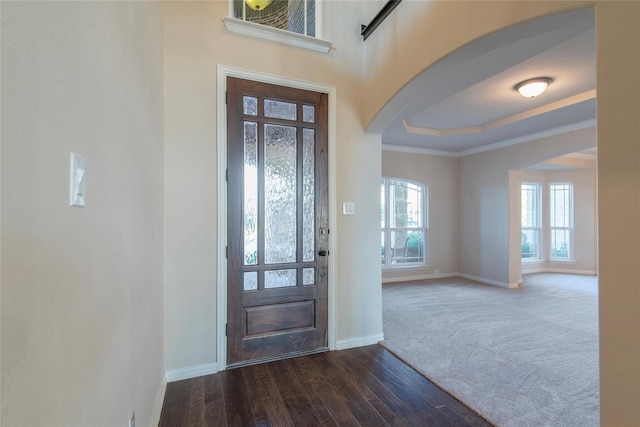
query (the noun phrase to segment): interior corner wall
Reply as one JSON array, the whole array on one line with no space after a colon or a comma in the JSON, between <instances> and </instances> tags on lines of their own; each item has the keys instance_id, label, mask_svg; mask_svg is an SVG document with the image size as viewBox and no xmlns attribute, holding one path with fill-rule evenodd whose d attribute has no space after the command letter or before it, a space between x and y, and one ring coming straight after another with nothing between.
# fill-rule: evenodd
<instances>
[{"instance_id":1,"label":"interior corner wall","mask_svg":"<svg viewBox=\"0 0 640 427\"><path fill-rule=\"evenodd\" d=\"M459 195L460 204L459 209L459 254L460 272L467 275L505 286L515 286L516 275L509 271L509 267L516 264L510 257L520 258L520 253L510 250L510 243L520 238L519 228L510 226L517 219L510 215L510 202L509 171L522 168L561 155L595 146L595 129L591 127L467 156L459 159L460 186Z\"/></svg>"},{"instance_id":2,"label":"interior corner wall","mask_svg":"<svg viewBox=\"0 0 640 427\"><path fill-rule=\"evenodd\" d=\"M421 268L416 267L383 271L382 281L411 280L433 277L437 269L439 274L454 274L458 272L458 158L412 153L382 150L382 176L402 178L419 182L428 186L428 265Z\"/></svg>"},{"instance_id":3,"label":"interior corner wall","mask_svg":"<svg viewBox=\"0 0 640 427\"><path fill-rule=\"evenodd\" d=\"M509 170L508 174L509 196L509 219L508 223L509 249L509 280L507 283L512 287L518 287L522 282L522 264L520 255L521 251L521 192L522 170ZM515 252L519 256L512 256Z\"/></svg>"},{"instance_id":4,"label":"interior corner wall","mask_svg":"<svg viewBox=\"0 0 640 427\"><path fill-rule=\"evenodd\" d=\"M331 253L330 260L336 267L336 340L342 347L382 337L379 249L379 235L370 231L379 228L380 135L365 133L360 120L361 97L364 90L361 82L363 42L357 31L344 31L348 28L356 28L376 13L369 4L347 1L323 2L323 37L333 42L333 48L327 54L227 32L222 19L228 15L228 3L221 1L207 2L165 2L165 61L164 65L165 113L165 345L167 370L185 372L194 367L212 369L217 362L217 288L226 284L216 282L220 256L217 252L217 215L225 215L225 206L218 206L217 143L217 128L226 124L216 122L218 97L225 96L216 89L217 65L336 87L336 170L330 170L336 181L336 194L330 194L330 208L337 216L331 236L336 242L337 253ZM342 216L342 202L355 202L355 216Z\"/></svg>"},{"instance_id":5,"label":"interior corner wall","mask_svg":"<svg viewBox=\"0 0 640 427\"><path fill-rule=\"evenodd\" d=\"M2 184L1 332L2 426L125 426L133 409L139 426L154 424L164 384L163 328L163 147L162 4L151 2L1 2ZM86 207L69 207L69 167L71 151L86 159Z\"/></svg>"},{"instance_id":6,"label":"interior corner wall","mask_svg":"<svg viewBox=\"0 0 640 427\"><path fill-rule=\"evenodd\" d=\"M595 160L584 160L576 159L573 163L582 166L578 169L554 170L538 170L526 169L522 170L522 182L535 182L541 184L542 194L542 234L540 244L540 262L522 262L522 273L543 271L588 274L597 274L597 210L596 167ZM573 186L574 212L573 221L573 260L569 262L550 262L550 247L549 236L550 232L549 219L549 184L571 182Z\"/></svg>"},{"instance_id":7,"label":"interior corner wall","mask_svg":"<svg viewBox=\"0 0 640 427\"><path fill-rule=\"evenodd\" d=\"M596 30L598 137L599 259L600 371L601 427L640 426L640 313L640 171L640 51L636 42L640 39L640 2L603 1L596 4Z\"/></svg>"}]
</instances>

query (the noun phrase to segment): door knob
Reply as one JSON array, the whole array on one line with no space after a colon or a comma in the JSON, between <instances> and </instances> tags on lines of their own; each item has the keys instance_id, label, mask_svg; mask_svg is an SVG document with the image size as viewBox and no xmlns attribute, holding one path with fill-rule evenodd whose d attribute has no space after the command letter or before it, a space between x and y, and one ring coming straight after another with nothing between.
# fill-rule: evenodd
<instances>
[{"instance_id":1,"label":"door knob","mask_svg":"<svg viewBox=\"0 0 640 427\"><path fill-rule=\"evenodd\" d=\"M323 256L323 257L328 255L328 252L325 250L320 250L318 253L319 256Z\"/></svg>"}]
</instances>

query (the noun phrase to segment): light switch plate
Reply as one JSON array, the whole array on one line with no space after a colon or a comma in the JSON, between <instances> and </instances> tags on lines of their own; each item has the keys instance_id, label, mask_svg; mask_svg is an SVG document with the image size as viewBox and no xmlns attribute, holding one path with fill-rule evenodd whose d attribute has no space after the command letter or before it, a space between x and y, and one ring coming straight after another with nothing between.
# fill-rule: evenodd
<instances>
[{"instance_id":1,"label":"light switch plate","mask_svg":"<svg viewBox=\"0 0 640 427\"><path fill-rule=\"evenodd\" d=\"M70 206L75 207L85 207L86 185L86 164L85 159L71 152L70 159Z\"/></svg>"},{"instance_id":2,"label":"light switch plate","mask_svg":"<svg viewBox=\"0 0 640 427\"><path fill-rule=\"evenodd\" d=\"M343 202L343 215L355 215L355 203L353 202Z\"/></svg>"}]
</instances>

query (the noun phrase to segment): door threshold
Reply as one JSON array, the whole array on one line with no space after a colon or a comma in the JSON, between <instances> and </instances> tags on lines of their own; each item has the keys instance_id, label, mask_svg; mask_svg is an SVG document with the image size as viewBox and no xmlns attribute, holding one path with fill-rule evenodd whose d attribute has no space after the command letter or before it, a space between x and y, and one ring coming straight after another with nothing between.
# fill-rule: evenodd
<instances>
[{"instance_id":1,"label":"door threshold","mask_svg":"<svg viewBox=\"0 0 640 427\"><path fill-rule=\"evenodd\" d=\"M281 355L261 358L244 361L236 362L231 364L226 367L226 370L229 370L253 365L288 359L320 353L324 352L329 351L329 347L323 347L314 350L289 353L285 355Z\"/></svg>"}]
</instances>

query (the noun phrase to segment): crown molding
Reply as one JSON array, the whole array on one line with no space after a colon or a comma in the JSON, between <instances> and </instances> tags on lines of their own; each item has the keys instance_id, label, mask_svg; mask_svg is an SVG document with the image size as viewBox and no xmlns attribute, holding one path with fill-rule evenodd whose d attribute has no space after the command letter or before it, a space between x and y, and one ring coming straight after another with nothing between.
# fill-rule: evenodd
<instances>
[{"instance_id":1,"label":"crown molding","mask_svg":"<svg viewBox=\"0 0 640 427\"><path fill-rule=\"evenodd\" d=\"M565 155L564 157L574 158L586 160L597 160L597 154L593 154L580 152L576 152L574 153L570 153Z\"/></svg>"},{"instance_id":2,"label":"crown molding","mask_svg":"<svg viewBox=\"0 0 640 427\"><path fill-rule=\"evenodd\" d=\"M461 157L501 148L526 142L543 138L557 135L573 131L591 127L595 127L597 123L596 119L591 119L589 120L583 121L538 132L533 133L519 137L506 140L486 145L479 147L458 152Z\"/></svg>"},{"instance_id":3,"label":"crown molding","mask_svg":"<svg viewBox=\"0 0 640 427\"><path fill-rule=\"evenodd\" d=\"M547 104L516 114L493 121L482 125L454 128L440 129L410 125L406 119L402 120L403 125L408 133L432 136L448 136L483 132L492 129L510 124L553 111L572 105L592 99L596 98L596 90L594 89Z\"/></svg>"},{"instance_id":4,"label":"crown molding","mask_svg":"<svg viewBox=\"0 0 640 427\"><path fill-rule=\"evenodd\" d=\"M389 151L409 153L416 154L422 154L438 156L454 157L458 157L460 156L458 152L445 150L440 150L423 148L407 146L384 144L382 144L382 151Z\"/></svg>"},{"instance_id":5,"label":"crown molding","mask_svg":"<svg viewBox=\"0 0 640 427\"><path fill-rule=\"evenodd\" d=\"M460 151L440 150L400 145L382 144L382 151L390 151L451 157L462 157L506 147L530 141L591 127L595 127L597 123L597 119L591 119L551 129L497 142L466 150ZM573 153L571 156L589 159L594 159L597 157L583 153Z\"/></svg>"}]
</instances>

